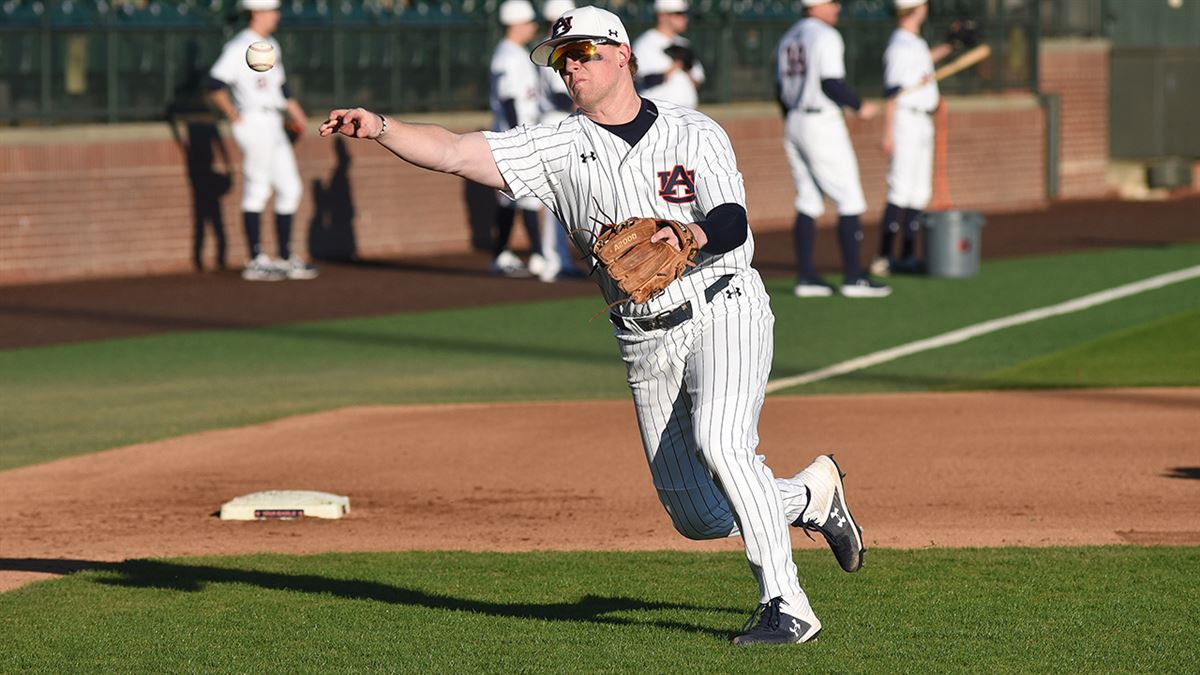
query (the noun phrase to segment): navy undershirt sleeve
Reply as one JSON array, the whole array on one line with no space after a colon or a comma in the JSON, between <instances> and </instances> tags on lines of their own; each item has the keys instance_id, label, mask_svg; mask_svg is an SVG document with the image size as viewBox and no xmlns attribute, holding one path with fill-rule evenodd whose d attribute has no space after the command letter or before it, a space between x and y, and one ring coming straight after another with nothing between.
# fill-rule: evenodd
<instances>
[{"instance_id":1,"label":"navy undershirt sleeve","mask_svg":"<svg viewBox=\"0 0 1200 675\"><path fill-rule=\"evenodd\" d=\"M821 84L822 90L825 94L829 98L840 105L845 106L857 111L861 106L861 100L843 79L822 79Z\"/></svg>"},{"instance_id":2,"label":"navy undershirt sleeve","mask_svg":"<svg viewBox=\"0 0 1200 675\"><path fill-rule=\"evenodd\" d=\"M227 87L226 83L213 77L209 77L206 86L209 91L216 91Z\"/></svg>"},{"instance_id":3,"label":"navy undershirt sleeve","mask_svg":"<svg viewBox=\"0 0 1200 675\"><path fill-rule=\"evenodd\" d=\"M513 128L517 127L517 114L514 99L503 99L501 102L501 107L504 113L505 120L509 128Z\"/></svg>"},{"instance_id":4,"label":"navy undershirt sleeve","mask_svg":"<svg viewBox=\"0 0 1200 675\"><path fill-rule=\"evenodd\" d=\"M885 99L891 98L895 96L903 89L899 86L893 86L885 89L884 94Z\"/></svg>"},{"instance_id":5,"label":"navy undershirt sleeve","mask_svg":"<svg viewBox=\"0 0 1200 675\"><path fill-rule=\"evenodd\" d=\"M565 93L555 93L551 95L551 103L556 110L564 112L571 112L574 108L574 104L569 95Z\"/></svg>"},{"instance_id":6,"label":"navy undershirt sleeve","mask_svg":"<svg viewBox=\"0 0 1200 675\"><path fill-rule=\"evenodd\" d=\"M643 90L661 85L666 80L666 73L655 74L647 75L641 78L640 87Z\"/></svg>"},{"instance_id":7,"label":"navy undershirt sleeve","mask_svg":"<svg viewBox=\"0 0 1200 675\"><path fill-rule=\"evenodd\" d=\"M289 99L293 98L293 93L289 85L285 82L282 86L282 92L285 99Z\"/></svg>"},{"instance_id":8,"label":"navy undershirt sleeve","mask_svg":"<svg viewBox=\"0 0 1200 675\"><path fill-rule=\"evenodd\" d=\"M708 240L701 250L706 253L715 254L726 253L740 246L746 241L748 233L748 218L746 210L742 205L734 203L726 203L718 206L709 211L704 220L697 223L707 236Z\"/></svg>"}]
</instances>

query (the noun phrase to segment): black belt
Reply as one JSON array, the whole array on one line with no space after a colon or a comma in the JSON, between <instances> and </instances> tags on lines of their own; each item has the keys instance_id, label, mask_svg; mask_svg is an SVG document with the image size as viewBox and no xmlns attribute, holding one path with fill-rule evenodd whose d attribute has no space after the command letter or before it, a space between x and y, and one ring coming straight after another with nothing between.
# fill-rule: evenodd
<instances>
[{"instance_id":1,"label":"black belt","mask_svg":"<svg viewBox=\"0 0 1200 675\"><path fill-rule=\"evenodd\" d=\"M801 111L807 114L815 114L825 112L826 109L822 108L805 107Z\"/></svg>"},{"instance_id":2,"label":"black belt","mask_svg":"<svg viewBox=\"0 0 1200 675\"><path fill-rule=\"evenodd\" d=\"M650 317L635 318L631 317L622 317L614 312L610 313L610 319L616 327L625 330L632 324L645 331L664 330L675 327L689 320L694 316L691 301L686 302L672 309ZM705 300L710 303L714 297L728 286L734 275L728 274L719 278L705 290Z\"/></svg>"},{"instance_id":3,"label":"black belt","mask_svg":"<svg viewBox=\"0 0 1200 675\"><path fill-rule=\"evenodd\" d=\"M936 111L934 110L926 110L914 107L906 107L902 108L907 111L913 112L930 116L934 115Z\"/></svg>"}]
</instances>

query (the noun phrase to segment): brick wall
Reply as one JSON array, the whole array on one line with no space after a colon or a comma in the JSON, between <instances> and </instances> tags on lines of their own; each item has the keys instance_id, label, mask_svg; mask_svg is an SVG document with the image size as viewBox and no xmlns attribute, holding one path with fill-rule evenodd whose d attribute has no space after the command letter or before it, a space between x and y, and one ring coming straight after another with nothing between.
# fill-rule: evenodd
<instances>
[{"instance_id":1,"label":"brick wall","mask_svg":"<svg viewBox=\"0 0 1200 675\"><path fill-rule=\"evenodd\" d=\"M1061 102L1061 127L1060 188L1059 197L1065 199L1102 197L1112 192L1105 180L1109 155L1109 109L1110 43L1101 40L1053 39L1041 41L1039 62L1042 92L1049 94L1059 94Z\"/></svg>"},{"instance_id":2,"label":"brick wall","mask_svg":"<svg viewBox=\"0 0 1200 675\"><path fill-rule=\"evenodd\" d=\"M0 130L0 284L185 271L191 268L192 197L184 154L165 123ZM462 180L414 169L370 143L347 142L344 168L349 180L337 183L337 145L311 135L298 146L297 154L306 189L292 242L305 255L310 234L325 235L329 219L351 219L358 255L368 257L466 251L471 241ZM1032 95L950 98L946 120L948 148L945 172L952 207L961 209L1012 210L1044 204L1044 115ZM1064 119L1062 189L1064 198L1104 194L1104 164L1107 154L1107 45L1050 42L1042 58L1043 78L1061 94ZM782 121L771 104L739 104L706 108L730 133L745 178L753 227L764 230L790 227L794 193L781 146ZM867 224L879 216L885 197L886 159L878 148L880 121L850 121L869 207ZM237 150L225 129L221 129L235 169L233 189L220 200L231 266L239 266L246 256L238 203ZM316 194L340 185L350 190L339 202L353 205L353 213L320 211ZM479 129L488 122L482 114L423 117L457 130ZM267 250L275 250L269 218L263 227ZM211 266L214 246L209 235L203 257ZM523 241L519 226L513 231L517 247ZM820 222L832 222L832 212Z\"/></svg>"}]
</instances>

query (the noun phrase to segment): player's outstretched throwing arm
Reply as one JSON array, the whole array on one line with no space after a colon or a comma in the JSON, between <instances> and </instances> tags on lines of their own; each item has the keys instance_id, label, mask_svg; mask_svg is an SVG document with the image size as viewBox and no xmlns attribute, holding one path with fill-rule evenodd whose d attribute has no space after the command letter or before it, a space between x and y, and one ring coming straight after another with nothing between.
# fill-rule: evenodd
<instances>
[{"instance_id":1,"label":"player's outstretched throwing arm","mask_svg":"<svg viewBox=\"0 0 1200 675\"><path fill-rule=\"evenodd\" d=\"M436 125L407 123L361 108L332 110L319 129L320 136L325 137L338 133L352 138L374 140L400 158L418 167L459 176L496 189L507 189L506 184L493 158L489 144L481 132L458 134Z\"/></svg>"}]
</instances>

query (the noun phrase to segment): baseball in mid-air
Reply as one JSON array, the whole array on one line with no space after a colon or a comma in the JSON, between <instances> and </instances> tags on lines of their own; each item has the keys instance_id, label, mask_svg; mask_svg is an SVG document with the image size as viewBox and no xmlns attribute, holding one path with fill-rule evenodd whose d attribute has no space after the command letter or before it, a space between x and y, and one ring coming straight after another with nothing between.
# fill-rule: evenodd
<instances>
[{"instance_id":1,"label":"baseball in mid-air","mask_svg":"<svg viewBox=\"0 0 1200 675\"><path fill-rule=\"evenodd\" d=\"M264 72L269 70L276 64L276 51L271 43L264 41L258 41L251 44L246 51L246 63L253 70L259 72Z\"/></svg>"}]
</instances>

